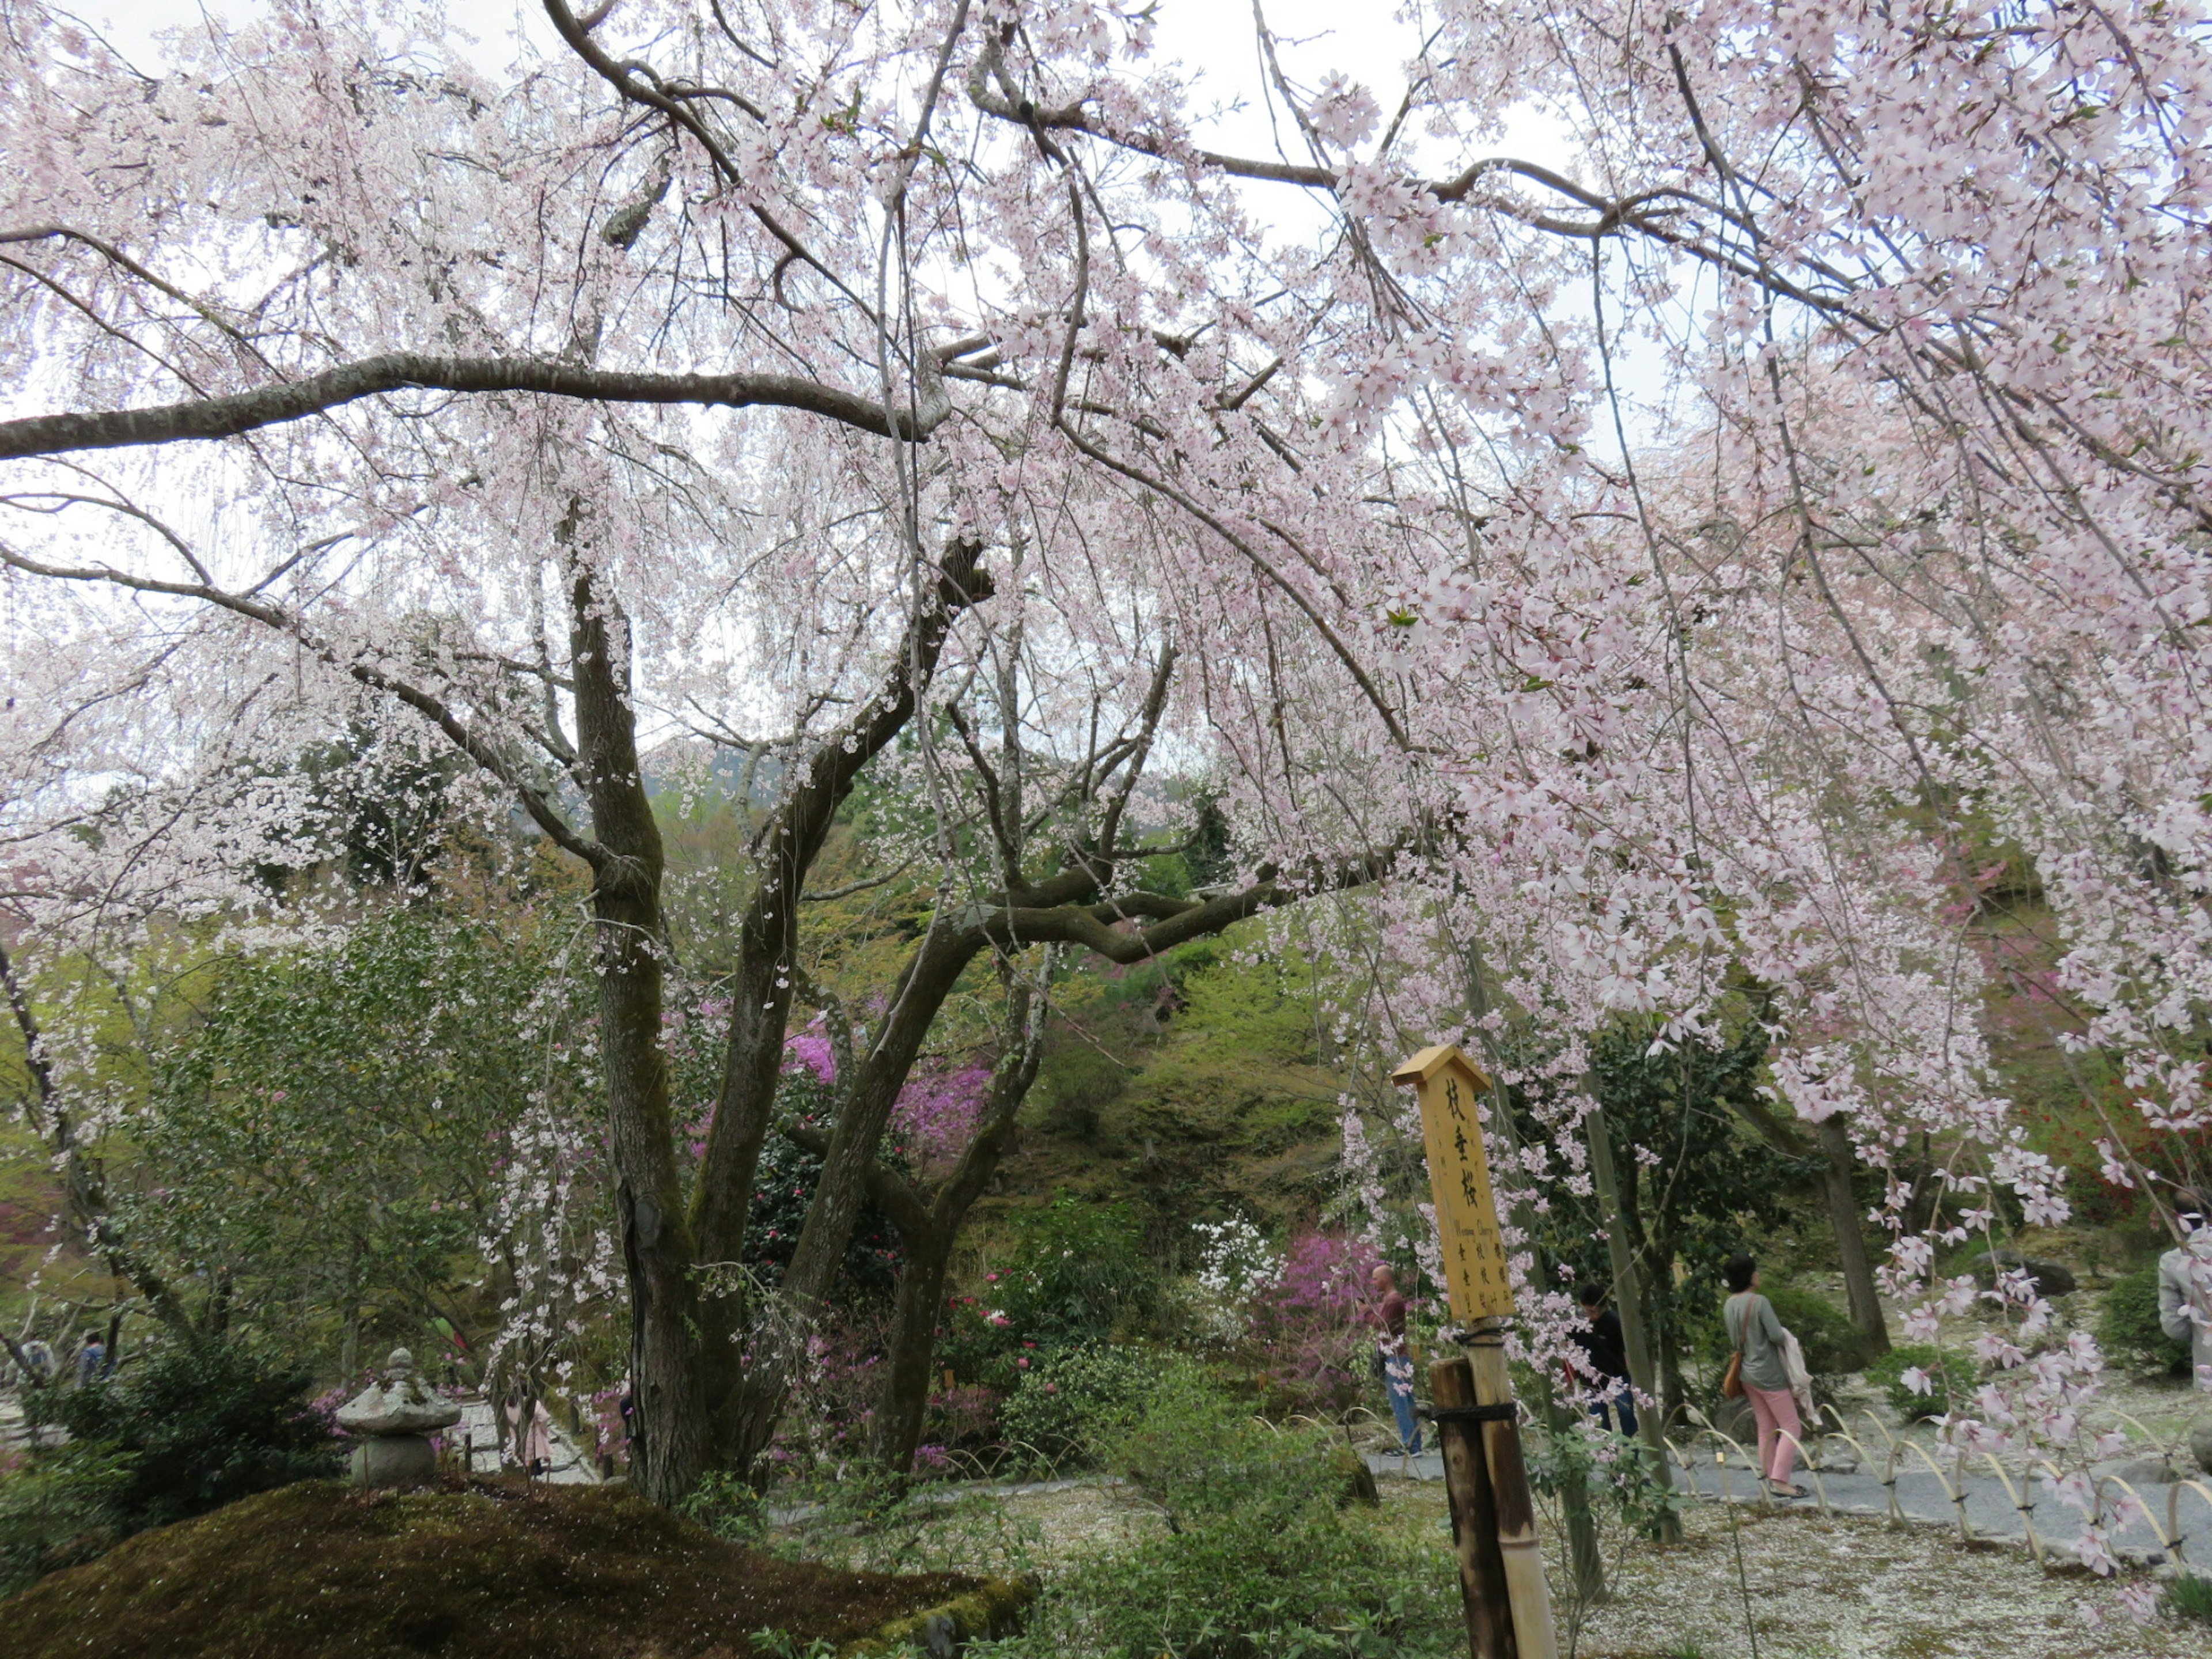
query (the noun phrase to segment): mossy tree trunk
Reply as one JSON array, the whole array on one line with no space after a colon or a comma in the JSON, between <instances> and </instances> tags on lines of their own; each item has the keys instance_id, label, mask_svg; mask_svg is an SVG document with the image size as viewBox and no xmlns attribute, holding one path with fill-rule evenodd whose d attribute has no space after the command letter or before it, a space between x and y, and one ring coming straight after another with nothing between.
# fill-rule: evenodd
<instances>
[{"instance_id":1,"label":"mossy tree trunk","mask_svg":"<svg viewBox=\"0 0 2212 1659\"><path fill-rule=\"evenodd\" d=\"M1869 1359L1887 1353L1892 1346L1869 1254L1852 1182L1855 1160L1850 1139L1840 1115L1822 1121L1817 1130L1823 1159L1822 1183L1845 1286L1851 1323L1867 1345Z\"/></svg>"}]
</instances>

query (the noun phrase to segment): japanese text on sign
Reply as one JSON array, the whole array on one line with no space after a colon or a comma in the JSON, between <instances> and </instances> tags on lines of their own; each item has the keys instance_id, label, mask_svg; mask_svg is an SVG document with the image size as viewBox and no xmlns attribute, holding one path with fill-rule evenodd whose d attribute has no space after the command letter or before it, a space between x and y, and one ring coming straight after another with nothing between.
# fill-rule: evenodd
<instances>
[{"instance_id":1,"label":"japanese text on sign","mask_svg":"<svg viewBox=\"0 0 2212 1659\"><path fill-rule=\"evenodd\" d=\"M1511 1316L1514 1302L1490 1180L1476 1102L1489 1085L1486 1077L1455 1046L1424 1049L1396 1070L1393 1080L1417 1088L1451 1312L1462 1326L1482 1318Z\"/></svg>"}]
</instances>

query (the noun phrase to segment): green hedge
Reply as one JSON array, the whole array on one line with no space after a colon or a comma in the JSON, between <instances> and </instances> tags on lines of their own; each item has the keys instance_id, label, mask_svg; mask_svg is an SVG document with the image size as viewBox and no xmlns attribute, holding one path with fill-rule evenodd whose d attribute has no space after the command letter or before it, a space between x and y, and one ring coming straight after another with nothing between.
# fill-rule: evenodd
<instances>
[{"instance_id":1,"label":"green hedge","mask_svg":"<svg viewBox=\"0 0 2212 1659\"><path fill-rule=\"evenodd\" d=\"M1089 1345L1046 1351L1023 1372L1017 1388L1000 1407L1002 1437L1010 1443L1029 1447L1051 1465L1096 1462L1102 1456L1112 1425L1129 1415L1159 1382L1163 1358L1143 1350L1101 1345Z\"/></svg>"},{"instance_id":2,"label":"green hedge","mask_svg":"<svg viewBox=\"0 0 2212 1659\"><path fill-rule=\"evenodd\" d=\"M1817 1293L1785 1284L1765 1291L1784 1326L1798 1337L1808 1371L1814 1375L1849 1373L1865 1370L1870 1358L1865 1339L1854 1328L1846 1312Z\"/></svg>"},{"instance_id":3,"label":"green hedge","mask_svg":"<svg viewBox=\"0 0 2212 1659\"><path fill-rule=\"evenodd\" d=\"M1951 1410L1954 1397L1961 1397L1974 1386L1978 1368L1968 1356L1922 1343L1900 1345L1865 1368L1868 1380L1884 1389L1890 1407L1908 1422L1944 1414ZM1926 1371L1932 1383L1930 1393L1917 1394L1903 1382L1903 1373L1911 1368Z\"/></svg>"},{"instance_id":4,"label":"green hedge","mask_svg":"<svg viewBox=\"0 0 2212 1659\"><path fill-rule=\"evenodd\" d=\"M2116 1279L2106 1294L2098 1323L2097 1337L2109 1360L2128 1370L2149 1376L2168 1376L2186 1366L2190 1358L2189 1344L2166 1336L2158 1322L2157 1269L2154 1263Z\"/></svg>"}]
</instances>

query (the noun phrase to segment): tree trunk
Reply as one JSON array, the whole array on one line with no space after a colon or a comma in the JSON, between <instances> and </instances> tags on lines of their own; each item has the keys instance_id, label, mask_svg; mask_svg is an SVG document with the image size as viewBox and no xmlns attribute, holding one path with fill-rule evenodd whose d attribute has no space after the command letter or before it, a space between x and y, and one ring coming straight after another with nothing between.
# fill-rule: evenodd
<instances>
[{"instance_id":1,"label":"tree trunk","mask_svg":"<svg viewBox=\"0 0 2212 1659\"><path fill-rule=\"evenodd\" d=\"M1622 1322L1625 1351L1633 1388L1649 1400L1657 1400L1646 1334L1646 1311L1650 1305L1644 1279L1632 1248L1629 1214L1625 1208L1609 1133L1601 1108L1595 1108L1585 1120L1594 1184L1607 1234L1608 1258L1614 1280L1614 1303ZM1656 1480L1671 1486L1673 1478L1659 1419L1647 1409L1638 1413L1639 1437ZM1679 1541L1680 1528L1670 1511L1661 1523L1661 1542Z\"/></svg>"},{"instance_id":2,"label":"tree trunk","mask_svg":"<svg viewBox=\"0 0 2212 1659\"><path fill-rule=\"evenodd\" d=\"M935 1361L935 1343L949 1260L964 1221L1013 1141L1015 1117L1036 1077L1041 1061L1053 951L1049 947L1034 985L1016 982L1010 990L1006 1048L996 1066L974 1137L926 1206L919 1193L894 1173L877 1166L868 1192L901 1230L908 1261L898 1286L886 1373L872 1431L872 1455L885 1471L901 1477L910 1472L924 1422Z\"/></svg>"},{"instance_id":3,"label":"tree trunk","mask_svg":"<svg viewBox=\"0 0 2212 1659\"><path fill-rule=\"evenodd\" d=\"M1672 1258L1655 1263L1654 1280L1666 1288L1662 1291L1663 1309L1657 1323L1661 1414L1663 1425L1679 1422L1687 1401L1687 1387L1682 1367L1681 1310L1671 1285Z\"/></svg>"},{"instance_id":4,"label":"tree trunk","mask_svg":"<svg viewBox=\"0 0 2212 1659\"><path fill-rule=\"evenodd\" d=\"M1832 1115L1817 1126L1824 1156L1823 1185L1845 1285L1851 1322L1868 1345L1869 1358L1888 1353L1891 1346L1852 1188L1853 1152L1841 1115Z\"/></svg>"},{"instance_id":5,"label":"tree trunk","mask_svg":"<svg viewBox=\"0 0 2212 1659\"><path fill-rule=\"evenodd\" d=\"M934 1371L935 1345L949 1261L957 1232L954 1229L931 1226L903 1236L905 1263L898 1282L884 1382L871 1427L871 1456L884 1471L902 1476L909 1471L921 1439Z\"/></svg>"},{"instance_id":6,"label":"tree trunk","mask_svg":"<svg viewBox=\"0 0 2212 1659\"><path fill-rule=\"evenodd\" d=\"M741 921L724 1077L700 1166L690 1220L705 1261L739 1261L761 1147L771 1126L797 963L799 895L836 816L866 764L905 728L933 673L954 615L992 592L980 543L963 539L947 544L933 586L908 626L881 690L796 770L761 837L760 879ZM784 1401L790 1357L753 1321L744 1298L734 1295L708 1298L702 1308L704 1389L716 1463L744 1474L768 1444ZM827 1291L846 1247L858 1200L842 1206L843 1187L865 1180L847 1158L825 1171L800 1239L799 1254L784 1283L792 1301L801 1309ZM817 1227L816 1215L825 1197L841 1212L842 1226ZM902 1070L889 1091L892 1099L905 1079ZM872 1161L876 1139L869 1137L864 1152Z\"/></svg>"},{"instance_id":7,"label":"tree trunk","mask_svg":"<svg viewBox=\"0 0 2212 1659\"><path fill-rule=\"evenodd\" d=\"M596 589L589 570L580 562L573 576L571 643L580 757L597 846L592 902L598 937L599 1032L619 1228L631 1304L630 1390L634 1404L633 1482L653 1500L670 1504L689 1493L708 1466L709 1447L699 1352L700 1326L696 1261L675 1160L666 1063L660 1045L664 1007L663 922L659 903L664 866L662 844L640 769L628 684L628 638L618 606Z\"/></svg>"}]
</instances>

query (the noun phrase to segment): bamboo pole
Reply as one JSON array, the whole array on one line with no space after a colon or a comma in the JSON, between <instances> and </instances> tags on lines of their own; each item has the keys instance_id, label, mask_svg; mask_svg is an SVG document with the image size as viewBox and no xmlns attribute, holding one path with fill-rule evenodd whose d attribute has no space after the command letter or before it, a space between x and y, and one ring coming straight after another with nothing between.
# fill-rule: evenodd
<instances>
[{"instance_id":1,"label":"bamboo pole","mask_svg":"<svg viewBox=\"0 0 2212 1659\"><path fill-rule=\"evenodd\" d=\"M1441 1414L1435 1422L1444 1466L1446 1487L1472 1659L1518 1659L1510 1593L1498 1542L1496 1510L1485 1449L1476 1423ZM1474 1407L1478 1403L1469 1359L1461 1354L1432 1363L1429 1373L1432 1403L1439 1413L1447 1413Z\"/></svg>"},{"instance_id":2,"label":"bamboo pole","mask_svg":"<svg viewBox=\"0 0 2212 1659\"><path fill-rule=\"evenodd\" d=\"M1579 1459L1565 1459L1559 1474L1560 1506L1568 1542L1569 1571L1575 1601L1584 1611L1608 1599L1608 1592L1602 1554L1590 1502L1589 1473ZM1470 942L1467 953L1467 1002L1490 1066L1490 1106L1487 1130L1510 1150L1518 1151L1519 1141L1501 1068L1497 1064L1497 1044L1483 1024L1490 1008L1479 942ZM1524 1198L1515 1203L1510 1218L1534 1252L1539 1283L1556 1283L1556 1262L1539 1242L1543 1233L1532 1205ZM1561 1400L1550 1376L1538 1372L1535 1414L1554 1437L1574 1431L1574 1413Z\"/></svg>"},{"instance_id":3,"label":"bamboo pole","mask_svg":"<svg viewBox=\"0 0 2212 1659\"><path fill-rule=\"evenodd\" d=\"M1507 1416L1480 1424L1496 1517L1498 1547L1511 1607L1517 1659L1558 1659L1557 1638L1530 1490L1516 1421ZM1465 1337L1476 1407L1510 1408L1515 1401L1506 1363L1502 1322L1489 1322Z\"/></svg>"}]
</instances>

